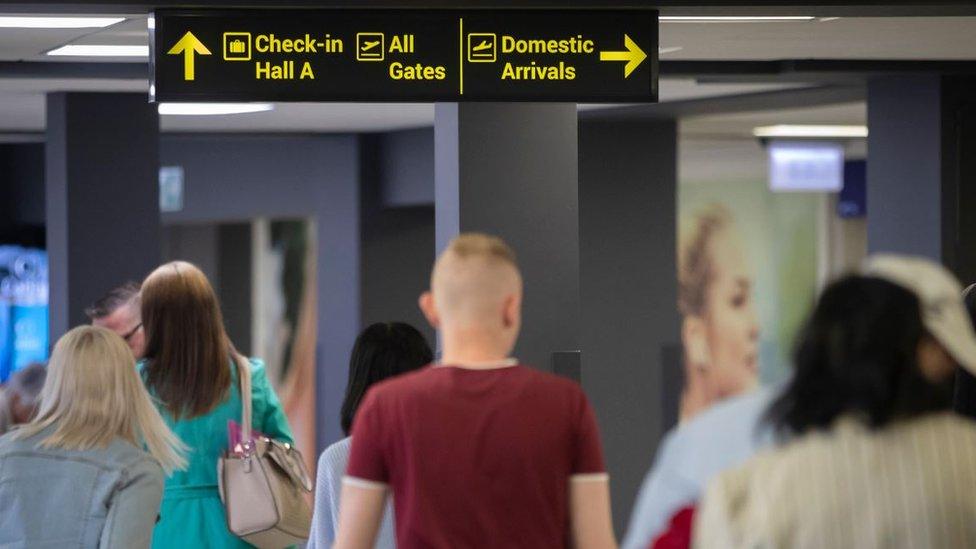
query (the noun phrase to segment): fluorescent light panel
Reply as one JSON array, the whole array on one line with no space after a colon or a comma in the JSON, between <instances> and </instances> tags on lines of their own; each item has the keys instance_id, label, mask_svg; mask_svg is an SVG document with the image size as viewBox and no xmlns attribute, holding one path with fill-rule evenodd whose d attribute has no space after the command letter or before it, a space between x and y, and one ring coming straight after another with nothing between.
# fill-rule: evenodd
<instances>
[{"instance_id":1,"label":"fluorescent light panel","mask_svg":"<svg viewBox=\"0 0 976 549\"><path fill-rule=\"evenodd\" d=\"M149 45L66 45L51 51L46 55L55 56L72 56L95 57L149 57Z\"/></svg>"},{"instance_id":2,"label":"fluorescent light panel","mask_svg":"<svg viewBox=\"0 0 976 549\"><path fill-rule=\"evenodd\" d=\"M660 16L658 21L669 23L741 23L764 22L808 22L813 21L817 18L813 16Z\"/></svg>"},{"instance_id":3,"label":"fluorescent light panel","mask_svg":"<svg viewBox=\"0 0 976 549\"><path fill-rule=\"evenodd\" d=\"M774 125L754 128L753 135L757 137L775 138L780 137L817 137L828 138L832 137L841 138L862 138L868 136L868 126L848 125Z\"/></svg>"},{"instance_id":4,"label":"fluorescent light panel","mask_svg":"<svg viewBox=\"0 0 976 549\"><path fill-rule=\"evenodd\" d=\"M0 28L60 29L87 28L104 28L124 21L125 17L77 17L13 16L0 16Z\"/></svg>"},{"instance_id":5,"label":"fluorescent light panel","mask_svg":"<svg viewBox=\"0 0 976 549\"><path fill-rule=\"evenodd\" d=\"M160 103L158 106L158 111L160 115L222 115L251 113L269 111L273 109L275 105L267 103Z\"/></svg>"}]
</instances>

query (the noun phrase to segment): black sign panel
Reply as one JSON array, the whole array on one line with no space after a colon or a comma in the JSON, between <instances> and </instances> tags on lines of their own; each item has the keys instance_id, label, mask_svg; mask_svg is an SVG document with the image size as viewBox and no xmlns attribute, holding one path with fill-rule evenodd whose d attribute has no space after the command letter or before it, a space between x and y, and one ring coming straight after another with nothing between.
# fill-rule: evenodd
<instances>
[{"instance_id":1,"label":"black sign panel","mask_svg":"<svg viewBox=\"0 0 976 549\"><path fill-rule=\"evenodd\" d=\"M501 101L656 102L658 53L657 11L649 10L434 10L390 9L358 10L335 9L258 11L158 10L151 21L152 79L155 101Z\"/></svg>"}]
</instances>

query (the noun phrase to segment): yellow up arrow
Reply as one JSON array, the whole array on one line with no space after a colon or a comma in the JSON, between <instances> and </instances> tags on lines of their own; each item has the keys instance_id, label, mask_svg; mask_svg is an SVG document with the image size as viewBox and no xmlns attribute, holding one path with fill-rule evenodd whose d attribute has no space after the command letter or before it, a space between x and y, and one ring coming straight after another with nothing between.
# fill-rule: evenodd
<instances>
[{"instance_id":1,"label":"yellow up arrow","mask_svg":"<svg viewBox=\"0 0 976 549\"><path fill-rule=\"evenodd\" d=\"M173 55L184 54L184 79L188 81L194 80L194 56L197 52L202 55L211 55L211 53L197 37L188 31L167 53Z\"/></svg>"},{"instance_id":2,"label":"yellow up arrow","mask_svg":"<svg viewBox=\"0 0 976 549\"><path fill-rule=\"evenodd\" d=\"M626 33L624 36L624 45L627 51L600 51L600 61L627 61L624 70L624 75L627 79L635 69L646 59L647 55Z\"/></svg>"}]
</instances>

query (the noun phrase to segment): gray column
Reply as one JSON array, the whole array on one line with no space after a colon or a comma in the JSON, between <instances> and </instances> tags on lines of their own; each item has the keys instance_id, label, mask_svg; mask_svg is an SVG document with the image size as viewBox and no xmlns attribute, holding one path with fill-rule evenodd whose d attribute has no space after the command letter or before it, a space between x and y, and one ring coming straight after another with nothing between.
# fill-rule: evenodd
<instances>
[{"instance_id":1,"label":"gray column","mask_svg":"<svg viewBox=\"0 0 976 549\"><path fill-rule=\"evenodd\" d=\"M885 251L922 255L939 261L942 257L941 213L942 207L942 120L941 79L939 75L915 75L881 78L871 81L868 87L868 137L867 208L868 249L870 253Z\"/></svg>"},{"instance_id":2,"label":"gray column","mask_svg":"<svg viewBox=\"0 0 976 549\"><path fill-rule=\"evenodd\" d=\"M976 216L970 215L976 208L976 160L970 152L976 145L976 78L961 76L946 76L934 74L877 78L869 83L868 94L869 151L867 176L868 206L868 246L870 252L886 251L921 255L940 261L955 272L965 285L976 281Z\"/></svg>"},{"instance_id":3,"label":"gray column","mask_svg":"<svg viewBox=\"0 0 976 549\"><path fill-rule=\"evenodd\" d=\"M525 282L523 329L515 353L522 361L544 370L551 370L552 352L579 349L579 255L577 114L575 104L516 104L473 103L469 104L437 104L435 114L435 240L439 252L458 231L482 231L498 235L511 244L518 256Z\"/></svg>"},{"instance_id":4,"label":"gray column","mask_svg":"<svg viewBox=\"0 0 976 549\"><path fill-rule=\"evenodd\" d=\"M971 154L976 147L976 78L969 76L942 77L942 178L941 225L943 238L942 245L942 260L966 285L976 282L976 215L972 215L976 208L976 155Z\"/></svg>"},{"instance_id":5,"label":"gray column","mask_svg":"<svg viewBox=\"0 0 976 549\"><path fill-rule=\"evenodd\" d=\"M680 343L676 275L676 125L674 121L604 121L589 119L580 122L580 275L583 361L582 380L599 418L611 480L615 525L619 535L624 533L637 490L652 461L659 438L666 428L664 391L681 389L666 387L664 372L675 358Z\"/></svg>"},{"instance_id":6,"label":"gray column","mask_svg":"<svg viewBox=\"0 0 976 549\"><path fill-rule=\"evenodd\" d=\"M52 342L72 326L85 322L84 308L107 290L127 280L141 281L160 261L160 218L158 202L159 124L155 106L148 103L144 94L54 93L47 96L46 179L47 238L50 266L50 330Z\"/></svg>"}]
</instances>

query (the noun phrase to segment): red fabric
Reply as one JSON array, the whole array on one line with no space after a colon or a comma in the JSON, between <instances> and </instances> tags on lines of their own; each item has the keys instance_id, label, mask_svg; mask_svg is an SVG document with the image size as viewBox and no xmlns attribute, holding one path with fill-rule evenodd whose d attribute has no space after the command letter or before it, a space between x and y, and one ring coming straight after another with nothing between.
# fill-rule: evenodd
<instances>
[{"instance_id":1,"label":"red fabric","mask_svg":"<svg viewBox=\"0 0 976 549\"><path fill-rule=\"evenodd\" d=\"M391 485L393 495L398 548L524 547L531 549L568 546L568 484L572 475L606 472L594 413L578 385L566 379L518 366L488 370L469 370L451 367L432 367L384 382L370 390L355 417L347 476Z\"/></svg>"},{"instance_id":2,"label":"red fabric","mask_svg":"<svg viewBox=\"0 0 976 549\"><path fill-rule=\"evenodd\" d=\"M687 549L691 547L695 506L689 506L682 509L672 517L668 529L661 533L654 541L649 549Z\"/></svg>"}]
</instances>

